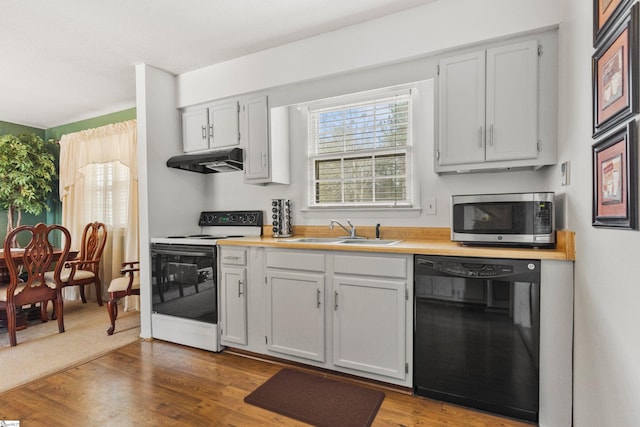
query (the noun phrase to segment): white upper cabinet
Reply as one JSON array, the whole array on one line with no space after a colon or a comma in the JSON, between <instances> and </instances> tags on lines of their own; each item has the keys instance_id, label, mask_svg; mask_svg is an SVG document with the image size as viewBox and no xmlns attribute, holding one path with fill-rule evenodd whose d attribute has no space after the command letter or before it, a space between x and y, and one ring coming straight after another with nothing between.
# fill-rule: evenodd
<instances>
[{"instance_id":1,"label":"white upper cabinet","mask_svg":"<svg viewBox=\"0 0 640 427\"><path fill-rule=\"evenodd\" d=\"M440 75L439 79L440 89L439 95L440 105L440 144L438 165L447 165L484 162L485 156L484 139L485 117L485 51L481 51L456 57L444 59L440 62L439 69Z\"/></svg>"},{"instance_id":2,"label":"white upper cabinet","mask_svg":"<svg viewBox=\"0 0 640 427\"><path fill-rule=\"evenodd\" d=\"M485 139L486 143L486 161L529 159L537 158L538 132L537 102L538 90L538 44L536 40L486 50L486 90L487 98Z\"/></svg>"},{"instance_id":3,"label":"white upper cabinet","mask_svg":"<svg viewBox=\"0 0 640 427\"><path fill-rule=\"evenodd\" d=\"M236 146L240 144L239 124L239 102L235 100L212 104L208 109L209 115L210 143L210 149L216 149Z\"/></svg>"},{"instance_id":4,"label":"white upper cabinet","mask_svg":"<svg viewBox=\"0 0 640 427\"><path fill-rule=\"evenodd\" d=\"M239 100L217 102L195 107L189 107L182 112L183 152L188 153L233 147L240 145L239 118Z\"/></svg>"},{"instance_id":5,"label":"white upper cabinet","mask_svg":"<svg viewBox=\"0 0 640 427\"><path fill-rule=\"evenodd\" d=\"M503 45L444 58L439 61L438 128L435 168L437 172L467 171L519 167L536 167L555 163L555 134L541 138L540 131L544 125L539 118L541 91L540 82L542 69L545 77L555 81L555 57L549 59L541 65L539 61L539 41L535 39ZM543 104L548 104L551 95L545 91ZM556 123L548 123L552 128Z\"/></svg>"},{"instance_id":6,"label":"white upper cabinet","mask_svg":"<svg viewBox=\"0 0 640 427\"><path fill-rule=\"evenodd\" d=\"M288 108L284 107L269 109L268 99L265 95L243 99L242 104L242 141L245 148L244 173L244 182L251 184L265 184L270 183L289 184L290 180L289 155Z\"/></svg>"},{"instance_id":7,"label":"white upper cabinet","mask_svg":"<svg viewBox=\"0 0 640 427\"><path fill-rule=\"evenodd\" d=\"M186 153L206 150L209 148L208 111L206 107L191 111L184 111L182 114L183 150Z\"/></svg>"},{"instance_id":8,"label":"white upper cabinet","mask_svg":"<svg viewBox=\"0 0 640 427\"><path fill-rule=\"evenodd\" d=\"M246 142L246 150L244 164L245 181L260 181L268 179L269 175L269 159L270 155L269 132L269 120L267 100L267 96L261 96L243 101L242 110L243 119L242 135Z\"/></svg>"}]
</instances>

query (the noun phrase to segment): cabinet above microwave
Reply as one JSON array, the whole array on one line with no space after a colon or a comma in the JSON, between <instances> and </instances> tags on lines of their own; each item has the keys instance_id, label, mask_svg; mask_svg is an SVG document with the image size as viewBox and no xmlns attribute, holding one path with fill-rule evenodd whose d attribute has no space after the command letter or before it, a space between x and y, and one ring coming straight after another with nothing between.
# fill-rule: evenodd
<instances>
[{"instance_id":1,"label":"cabinet above microwave","mask_svg":"<svg viewBox=\"0 0 640 427\"><path fill-rule=\"evenodd\" d=\"M535 169L556 163L557 83L557 31L552 31L532 37L466 50L441 58L438 65L437 126L437 142L435 146L435 169L437 173L468 172L513 169Z\"/></svg>"}]
</instances>

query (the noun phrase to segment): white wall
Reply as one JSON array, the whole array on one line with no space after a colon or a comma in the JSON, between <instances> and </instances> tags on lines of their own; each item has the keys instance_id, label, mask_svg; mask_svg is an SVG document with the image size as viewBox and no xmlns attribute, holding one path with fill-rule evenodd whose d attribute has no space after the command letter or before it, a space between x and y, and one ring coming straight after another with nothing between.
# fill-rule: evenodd
<instances>
[{"instance_id":1,"label":"white wall","mask_svg":"<svg viewBox=\"0 0 640 427\"><path fill-rule=\"evenodd\" d=\"M153 237L179 234L192 230L197 223L199 212L204 209L203 195L206 183L198 176L167 168L165 164L166 160L180 150L181 139L179 115L174 106L176 101L176 92L175 76L164 71L145 64L138 64L136 68L136 95L138 130L139 213L140 239L141 296L140 300L141 318L141 337L151 338L151 287L146 285L151 283L150 255L148 250L149 240Z\"/></svg>"},{"instance_id":2,"label":"white wall","mask_svg":"<svg viewBox=\"0 0 640 427\"><path fill-rule=\"evenodd\" d=\"M592 189L591 140L591 56L594 52L592 45L592 2L583 0L565 0L563 4L563 17L560 29L560 73L559 138L562 142L559 153L559 161L571 160L571 183L566 189L566 219L568 228L576 231L575 295L574 380L574 425L578 427L625 426L640 425L640 340L638 330L640 315L638 304L640 300L640 233L636 231L601 229L591 227ZM563 192L565 188L559 186L559 170L555 168L549 172L549 178L556 192Z\"/></svg>"}]
</instances>

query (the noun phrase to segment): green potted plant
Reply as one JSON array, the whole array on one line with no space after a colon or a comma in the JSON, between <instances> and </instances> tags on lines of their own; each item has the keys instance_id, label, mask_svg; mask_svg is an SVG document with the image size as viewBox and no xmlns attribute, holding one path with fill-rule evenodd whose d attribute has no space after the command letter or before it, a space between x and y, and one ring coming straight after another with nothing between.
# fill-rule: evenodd
<instances>
[{"instance_id":1,"label":"green potted plant","mask_svg":"<svg viewBox=\"0 0 640 427\"><path fill-rule=\"evenodd\" d=\"M9 135L0 136L0 207L7 210L7 233L20 225L23 211L37 216L44 210L48 210L50 197L56 175L56 167L53 144L52 142L46 142L38 136L32 133L31 134Z\"/></svg>"}]
</instances>

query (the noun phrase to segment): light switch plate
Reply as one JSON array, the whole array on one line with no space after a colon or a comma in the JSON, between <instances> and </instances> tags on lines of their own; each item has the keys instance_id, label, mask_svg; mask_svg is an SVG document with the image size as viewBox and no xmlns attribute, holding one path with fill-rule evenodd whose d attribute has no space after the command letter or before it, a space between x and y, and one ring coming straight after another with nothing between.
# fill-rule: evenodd
<instances>
[{"instance_id":1,"label":"light switch plate","mask_svg":"<svg viewBox=\"0 0 640 427\"><path fill-rule=\"evenodd\" d=\"M434 198L427 198L426 200L425 209L425 213L428 215L435 215L436 213L436 199Z\"/></svg>"}]
</instances>

